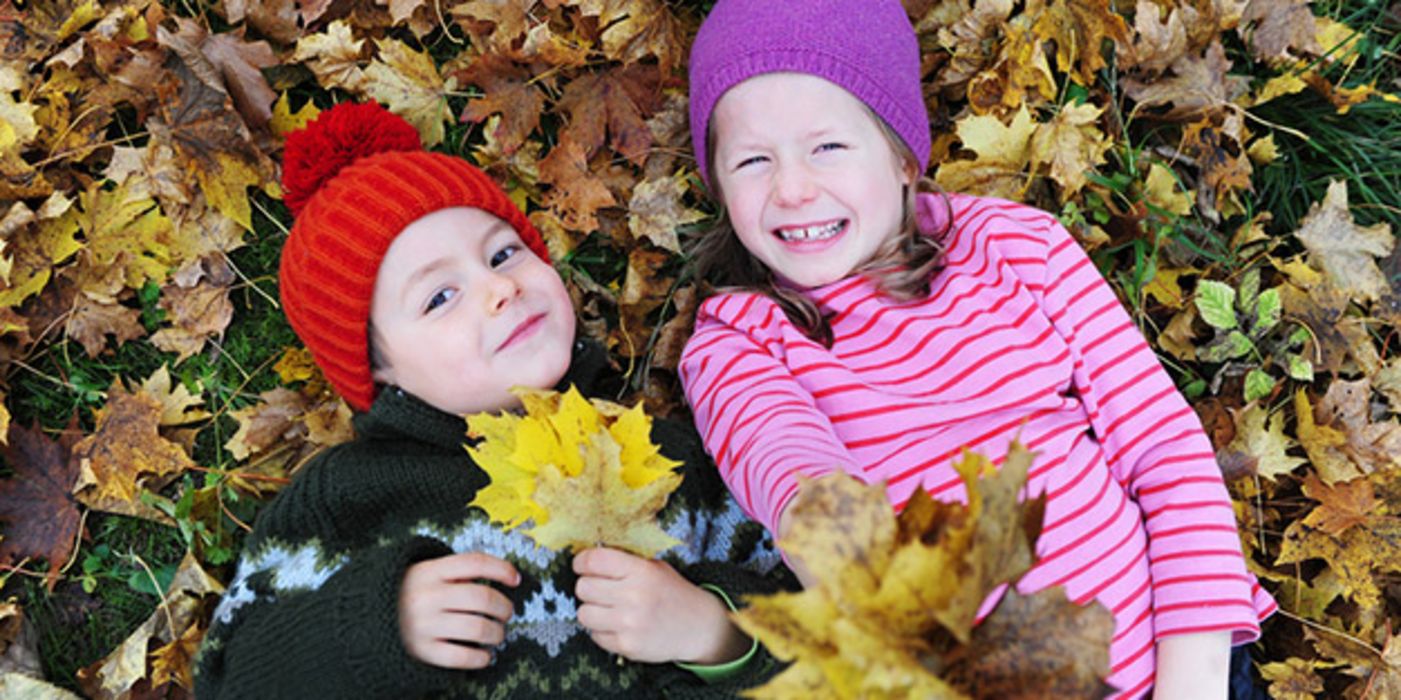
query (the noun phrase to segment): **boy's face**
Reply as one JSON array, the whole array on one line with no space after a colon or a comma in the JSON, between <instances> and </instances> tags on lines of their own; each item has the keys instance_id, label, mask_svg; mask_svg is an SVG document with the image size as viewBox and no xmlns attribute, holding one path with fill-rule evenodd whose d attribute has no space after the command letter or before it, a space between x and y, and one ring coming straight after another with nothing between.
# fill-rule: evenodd
<instances>
[{"instance_id":1,"label":"boy's face","mask_svg":"<svg viewBox=\"0 0 1401 700\"><path fill-rule=\"evenodd\" d=\"M512 387L551 388L562 378L569 366L576 322L569 295L554 268L530 252L511 225L479 209L458 207L436 211L411 223L391 244L378 270L371 306L372 341L385 365L375 370L374 380L399 387L443 411L460 414L516 407L519 402L507 391Z\"/></svg>"}]
</instances>

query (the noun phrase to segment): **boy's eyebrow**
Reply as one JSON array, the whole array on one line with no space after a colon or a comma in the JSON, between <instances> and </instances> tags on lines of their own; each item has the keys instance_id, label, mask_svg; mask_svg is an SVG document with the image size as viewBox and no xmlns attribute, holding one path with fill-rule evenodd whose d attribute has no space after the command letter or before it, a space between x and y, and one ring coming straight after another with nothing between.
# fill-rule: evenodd
<instances>
[{"instance_id":1,"label":"boy's eyebrow","mask_svg":"<svg viewBox=\"0 0 1401 700\"><path fill-rule=\"evenodd\" d=\"M409 276L409 282L401 290L401 303L406 303L410 294L414 290L433 273L440 269L449 266L452 262L450 256L440 256L412 270Z\"/></svg>"}]
</instances>

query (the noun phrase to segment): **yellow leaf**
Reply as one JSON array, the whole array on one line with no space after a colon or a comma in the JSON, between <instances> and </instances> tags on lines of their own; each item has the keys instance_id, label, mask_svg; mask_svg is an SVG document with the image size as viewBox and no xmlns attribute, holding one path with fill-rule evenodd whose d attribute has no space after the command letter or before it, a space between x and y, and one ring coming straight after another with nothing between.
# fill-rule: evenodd
<instances>
[{"instance_id":1,"label":"yellow leaf","mask_svg":"<svg viewBox=\"0 0 1401 700\"><path fill-rule=\"evenodd\" d=\"M321 374L310 351L300 347L289 347L284 349L283 353L274 365L273 369L278 375L282 384L291 384L298 381L307 381Z\"/></svg>"},{"instance_id":2,"label":"yellow leaf","mask_svg":"<svg viewBox=\"0 0 1401 700\"><path fill-rule=\"evenodd\" d=\"M1287 450L1296 444L1283 433L1285 416L1282 411L1272 416L1266 407L1253 404L1235 414L1236 434L1227 449L1239 452L1255 461L1255 470L1260 476L1273 480L1290 473L1299 466L1308 463L1305 459L1287 454Z\"/></svg>"},{"instance_id":3,"label":"yellow leaf","mask_svg":"<svg viewBox=\"0 0 1401 700\"><path fill-rule=\"evenodd\" d=\"M1279 157L1278 149L1273 138L1273 134L1268 134L1263 137L1256 139L1247 149L1247 155L1254 164L1259 165L1264 165L1272 162Z\"/></svg>"},{"instance_id":4,"label":"yellow leaf","mask_svg":"<svg viewBox=\"0 0 1401 700\"><path fill-rule=\"evenodd\" d=\"M1295 414L1298 422L1296 431L1299 442L1305 449L1313 466L1320 476L1328 483L1350 480L1361 473L1338 448L1347 444L1347 437L1343 432L1326 425L1318 425L1315 420L1314 409L1307 397L1305 390L1301 388L1296 393L1294 399Z\"/></svg>"},{"instance_id":5,"label":"yellow leaf","mask_svg":"<svg viewBox=\"0 0 1401 700\"><path fill-rule=\"evenodd\" d=\"M1299 73L1292 70L1270 79L1247 102L1245 106L1250 107L1257 106L1282 96L1298 93L1307 88L1308 84Z\"/></svg>"},{"instance_id":6,"label":"yellow leaf","mask_svg":"<svg viewBox=\"0 0 1401 700\"><path fill-rule=\"evenodd\" d=\"M87 1L73 9L59 28L57 34L57 40L61 41L67 38L87 24L103 16L103 11L98 0L85 0Z\"/></svg>"},{"instance_id":7,"label":"yellow leaf","mask_svg":"<svg viewBox=\"0 0 1401 700\"><path fill-rule=\"evenodd\" d=\"M685 172L679 172L674 175L645 180L635 185L628 207L628 226L634 237L650 239L657 246L676 253L680 253L680 244L677 233L679 227L704 220L707 216L702 212L686 207L682 199L687 190Z\"/></svg>"},{"instance_id":8,"label":"yellow leaf","mask_svg":"<svg viewBox=\"0 0 1401 700\"><path fill-rule=\"evenodd\" d=\"M965 148L978 154L974 160L948 161L939 166L936 181L944 190L1019 200L1029 181L1025 174L1030 154L1029 145L1037 125L1023 106L1014 116L1010 125L1006 125L997 117L990 115L971 115L958 121L957 128L959 139Z\"/></svg>"},{"instance_id":9,"label":"yellow leaf","mask_svg":"<svg viewBox=\"0 0 1401 700\"><path fill-rule=\"evenodd\" d=\"M1102 113L1102 108L1087 103L1077 105L1069 104L1062 106L1051 121L1038 126L1031 142L1032 162L1050 165L1050 177L1062 186L1061 196L1067 198L1078 192L1087 183L1087 173L1104 161L1104 155L1113 143L1097 128L1096 123Z\"/></svg>"},{"instance_id":10,"label":"yellow leaf","mask_svg":"<svg viewBox=\"0 0 1401 700\"><path fill-rule=\"evenodd\" d=\"M81 462L81 475L74 491L80 501L94 508L107 509L114 502L140 502L139 494L152 484L187 471L195 465L184 449L161 436L158 430L163 410L161 401L142 390L129 394L118 381L108 390L108 402L96 412L96 426L93 432L74 446L73 455Z\"/></svg>"},{"instance_id":11,"label":"yellow leaf","mask_svg":"<svg viewBox=\"0 0 1401 700\"><path fill-rule=\"evenodd\" d=\"M674 469L679 464L660 455L658 447L651 442L651 420L638 405L628 409L603 401L587 401L573 386L566 393L518 388L513 391L521 400L525 415L506 413L498 416L482 413L467 417L468 435L479 440L466 448L474 461L491 478L487 486L479 490L470 505L484 509L490 518L509 529L533 520L534 528L524 532L548 548L612 546L648 556L677 543L659 528L654 516L681 481Z\"/></svg>"},{"instance_id":12,"label":"yellow leaf","mask_svg":"<svg viewBox=\"0 0 1401 700\"><path fill-rule=\"evenodd\" d=\"M525 532L539 544L549 549L572 549L576 551L594 546L609 546L649 558L680 542L662 530L655 517L667 501L669 495L680 483L682 475L672 472L636 488L629 487L624 480L620 447L608 432L599 431L578 446L584 458L581 472L569 477L554 465L543 465L532 499L549 514L548 521Z\"/></svg>"},{"instance_id":13,"label":"yellow leaf","mask_svg":"<svg viewBox=\"0 0 1401 700\"><path fill-rule=\"evenodd\" d=\"M251 206L247 194L247 188L263 185L263 177L257 169L235 154L220 151L213 155L214 169L196 169L195 173L209 203L221 213L236 222L246 230L252 231Z\"/></svg>"},{"instance_id":14,"label":"yellow leaf","mask_svg":"<svg viewBox=\"0 0 1401 700\"><path fill-rule=\"evenodd\" d=\"M1144 196L1149 203L1177 216L1185 216L1191 213L1194 194L1191 190L1184 192L1179 189L1178 182L1171 169L1157 162L1152 162L1144 186Z\"/></svg>"},{"instance_id":15,"label":"yellow leaf","mask_svg":"<svg viewBox=\"0 0 1401 700\"><path fill-rule=\"evenodd\" d=\"M9 91L0 91L0 152L28 144L38 135L39 129L34 117L37 106L24 102L15 102Z\"/></svg>"},{"instance_id":16,"label":"yellow leaf","mask_svg":"<svg viewBox=\"0 0 1401 700\"><path fill-rule=\"evenodd\" d=\"M272 116L269 124L274 134L280 137L284 137L291 132L304 128L306 124L316 117L320 112L313 102L309 101L300 109L295 112L291 111L287 93L283 92L274 105Z\"/></svg>"},{"instance_id":17,"label":"yellow leaf","mask_svg":"<svg viewBox=\"0 0 1401 700\"><path fill-rule=\"evenodd\" d=\"M364 71L363 89L368 96L383 103L393 112L401 116L417 129L426 148L440 144L444 135L444 122L452 118L445 95L455 88L455 80L444 81L430 57L425 53L414 50L402 42L391 38L377 41L380 56Z\"/></svg>"},{"instance_id":18,"label":"yellow leaf","mask_svg":"<svg viewBox=\"0 0 1401 700\"><path fill-rule=\"evenodd\" d=\"M199 408L205 402L199 394L192 394L183 383L174 383L170 375L168 365L162 365L159 369L142 382L141 390L158 400L161 405L160 426L173 426L184 425L208 418L212 414Z\"/></svg>"},{"instance_id":19,"label":"yellow leaf","mask_svg":"<svg viewBox=\"0 0 1401 700\"><path fill-rule=\"evenodd\" d=\"M365 40L355 40L350 23L343 19L337 19L329 24L324 32L302 36L298 41L291 61L306 62L324 88L339 88L358 94L366 77L358 64Z\"/></svg>"},{"instance_id":20,"label":"yellow leaf","mask_svg":"<svg viewBox=\"0 0 1401 700\"><path fill-rule=\"evenodd\" d=\"M114 266L122 270L126 287L139 290L147 281L163 281L171 264L169 247L172 233L171 223L159 209L155 200L148 197L131 197L124 183L113 190L105 190L96 183L80 196L81 212L80 225L87 239L87 250L92 256L94 264L101 267Z\"/></svg>"}]
</instances>

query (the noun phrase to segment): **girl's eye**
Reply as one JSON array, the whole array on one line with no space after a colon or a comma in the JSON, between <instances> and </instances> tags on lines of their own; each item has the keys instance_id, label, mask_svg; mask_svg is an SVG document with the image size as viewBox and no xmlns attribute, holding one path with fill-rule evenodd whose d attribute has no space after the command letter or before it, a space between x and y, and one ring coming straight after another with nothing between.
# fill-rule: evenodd
<instances>
[{"instance_id":1,"label":"girl's eye","mask_svg":"<svg viewBox=\"0 0 1401 700\"><path fill-rule=\"evenodd\" d=\"M435 292L429 301L425 309L425 313L430 312L449 301L455 294L457 290L450 288L444 288Z\"/></svg>"},{"instance_id":2,"label":"girl's eye","mask_svg":"<svg viewBox=\"0 0 1401 700\"><path fill-rule=\"evenodd\" d=\"M846 145L841 143L833 142L820 144L815 150L817 152L824 152L842 150L846 150Z\"/></svg>"},{"instance_id":3,"label":"girl's eye","mask_svg":"<svg viewBox=\"0 0 1401 700\"><path fill-rule=\"evenodd\" d=\"M491 258L489 262L490 267L495 268L503 264L509 259L519 252L521 246L514 244L510 244L497 251Z\"/></svg>"},{"instance_id":4,"label":"girl's eye","mask_svg":"<svg viewBox=\"0 0 1401 700\"><path fill-rule=\"evenodd\" d=\"M753 156L740 161L733 169L737 171L749 165L761 162L765 160L765 157L761 156Z\"/></svg>"}]
</instances>

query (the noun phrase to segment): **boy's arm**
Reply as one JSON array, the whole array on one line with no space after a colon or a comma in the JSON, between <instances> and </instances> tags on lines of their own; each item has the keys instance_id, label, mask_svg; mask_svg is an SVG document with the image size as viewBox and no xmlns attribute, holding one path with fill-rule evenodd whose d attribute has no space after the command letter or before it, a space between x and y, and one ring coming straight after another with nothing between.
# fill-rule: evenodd
<instances>
[{"instance_id":1,"label":"boy's arm","mask_svg":"<svg viewBox=\"0 0 1401 700\"><path fill-rule=\"evenodd\" d=\"M1246 569L1233 512L1211 445L1197 419L1114 294L1085 253L1060 224L1046 215L1042 224L1027 224L1045 238L1045 250L1020 250L1007 256L1033 294L1041 296L1045 311L1075 357L1074 384L1113 473L1141 508L1149 538L1148 553L1153 584L1154 628L1159 640L1169 636L1228 631L1236 644L1258 637L1260 620L1275 610L1275 603Z\"/></svg>"},{"instance_id":2,"label":"boy's arm","mask_svg":"<svg viewBox=\"0 0 1401 700\"><path fill-rule=\"evenodd\" d=\"M414 696L447 686L453 673L422 664L409 657L399 634L398 615L399 588L408 565L452 552L445 544L428 538L416 538L397 546L369 548L339 556L316 552L314 540L302 548L277 551L277 545L260 548L258 557L246 557L216 614L196 665L196 695L203 699L259 697L263 698L292 697L391 698Z\"/></svg>"}]
</instances>

